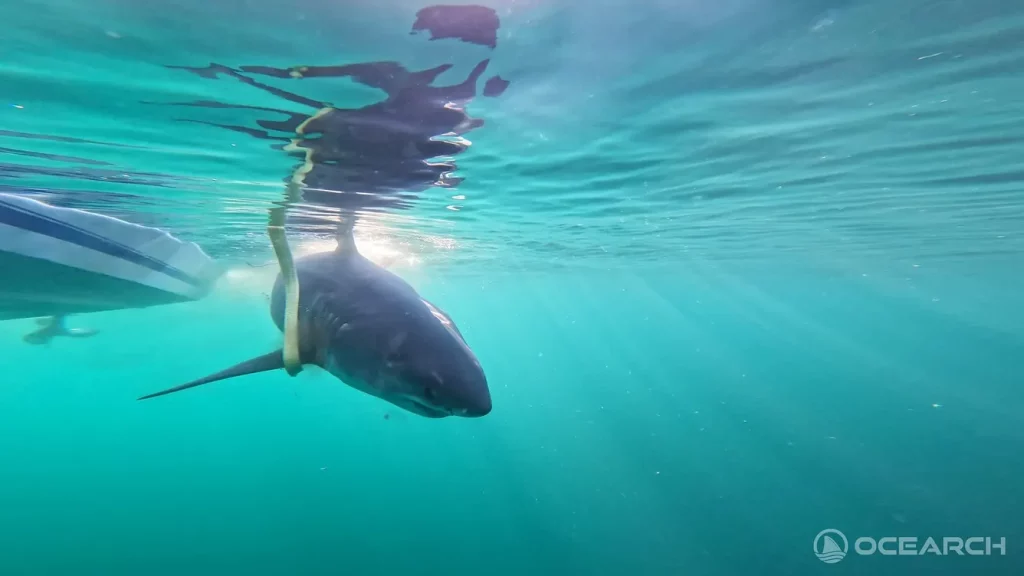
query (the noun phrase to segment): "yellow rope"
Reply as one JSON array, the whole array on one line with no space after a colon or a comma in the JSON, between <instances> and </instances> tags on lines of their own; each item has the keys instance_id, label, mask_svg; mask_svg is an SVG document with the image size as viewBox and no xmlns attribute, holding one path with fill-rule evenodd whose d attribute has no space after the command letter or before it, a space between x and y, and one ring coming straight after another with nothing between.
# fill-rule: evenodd
<instances>
[{"instance_id":1,"label":"yellow rope","mask_svg":"<svg viewBox=\"0 0 1024 576\"><path fill-rule=\"evenodd\" d=\"M284 147L286 151L304 150L304 163L293 172L291 180L287 185L285 205L271 208L267 231L274 249L284 283L285 297L283 332L283 362L285 370L292 377L302 371L298 322L300 286L285 230L287 205L301 200L301 189L305 177L313 168L312 149L301 146L299 137ZM301 136L310 122L330 112L332 108L327 107L320 110L298 126L296 130L297 135Z\"/></svg>"},{"instance_id":2,"label":"yellow rope","mask_svg":"<svg viewBox=\"0 0 1024 576\"><path fill-rule=\"evenodd\" d=\"M286 372L293 377L302 370L298 324L299 284L284 225L286 213L286 207L271 208L270 219L267 230L276 255L284 283L285 294L283 332L284 341L283 348L283 362Z\"/></svg>"}]
</instances>

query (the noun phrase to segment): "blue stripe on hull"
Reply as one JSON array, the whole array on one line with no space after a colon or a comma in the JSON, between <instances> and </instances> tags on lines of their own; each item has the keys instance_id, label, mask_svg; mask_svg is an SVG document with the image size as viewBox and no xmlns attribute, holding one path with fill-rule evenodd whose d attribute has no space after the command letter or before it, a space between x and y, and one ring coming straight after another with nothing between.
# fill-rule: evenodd
<instances>
[{"instance_id":1,"label":"blue stripe on hull","mask_svg":"<svg viewBox=\"0 0 1024 576\"><path fill-rule=\"evenodd\" d=\"M134 249L64 222L33 212L0 201L0 223L5 224L57 239L118 258L166 275L200 289L205 289L204 283L184 272L164 262L141 253Z\"/></svg>"}]
</instances>

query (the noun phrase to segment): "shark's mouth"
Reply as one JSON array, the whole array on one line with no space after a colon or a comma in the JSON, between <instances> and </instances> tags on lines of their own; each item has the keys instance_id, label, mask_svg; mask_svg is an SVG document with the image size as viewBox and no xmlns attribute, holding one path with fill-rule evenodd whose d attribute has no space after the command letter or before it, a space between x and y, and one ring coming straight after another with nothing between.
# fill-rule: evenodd
<instances>
[{"instance_id":1,"label":"shark's mouth","mask_svg":"<svg viewBox=\"0 0 1024 576\"><path fill-rule=\"evenodd\" d=\"M329 355L325 363L327 371L343 382L356 389L379 398L410 412L428 418L442 418L450 416L452 412L444 408L433 405L423 399L411 394L388 393L387 390L394 390L399 387L397 383L389 382L390 375L384 374L377 374L372 384L341 369L339 363Z\"/></svg>"},{"instance_id":2,"label":"shark's mouth","mask_svg":"<svg viewBox=\"0 0 1024 576\"><path fill-rule=\"evenodd\" d=\"M404 396L403 399L405 402L404 408L419 415L432 418L443 418L452 414L448 411L437 407L427 403L418 397L412 396Z\"/></svg>"}]
</instances>

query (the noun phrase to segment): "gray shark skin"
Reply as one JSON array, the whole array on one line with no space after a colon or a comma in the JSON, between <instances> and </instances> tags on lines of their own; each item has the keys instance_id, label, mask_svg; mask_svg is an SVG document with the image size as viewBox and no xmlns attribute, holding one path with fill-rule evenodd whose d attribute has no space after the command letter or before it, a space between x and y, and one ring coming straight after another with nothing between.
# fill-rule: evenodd
<instances>
[{"instance_id":1,"label":"gray shark skin","mask_svg":"<svg viewBox=\"0 0 1024 576\"><path fill-rule=\"evenodd\" d=\"M300 357L304 365L317 365L350 386L423 417L440 418L449 416L482 417L492 410L491 398L483 369L452 320L441 310L421 297L407 282L358 254L350 231L339 235L337 250L303 257L295 261L300 288L299 307ZM277 350L192 382L139 398L146 399L229 378L284 368L282 350ZM271 315L278 328L283 330L284 282L279 273L271 297Z\"/></svg>"}]
</instances>

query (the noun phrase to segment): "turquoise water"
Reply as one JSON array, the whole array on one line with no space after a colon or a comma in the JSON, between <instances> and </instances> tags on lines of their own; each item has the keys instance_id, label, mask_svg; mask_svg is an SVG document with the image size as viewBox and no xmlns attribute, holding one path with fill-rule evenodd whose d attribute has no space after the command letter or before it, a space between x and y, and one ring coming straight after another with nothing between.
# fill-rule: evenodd
<instances>
[{"instance_id":1,"label":"turquoise water","mask_svg":"<svg viewBox=\"0 0 1024 576\"><path fill-rule=\"evenodd\" d=\"M0 189L161 227L201 246L229 267L213 294L195 303L71 316L68 325L99 330L97 337L25 344L32 320L0 322L0 575L567 574L1019 574L1021 570L1024 326L1024 177L1020 170L1024 124L1024 9L1010 2L601 2L484 2L501 18L495 47L409 33L423 2L33 2L8 0L0 54ZM317 111L229 75L208 77L180 68L324 66L394 60L410 71L451 64L435 85L459 84L483 58L490 61L465 109L485 124L462 135L472 144L437 171L346 157L354 171L292 209L291 240L299 253L327 249L334 215L341 208L358 210L357 243L453 316L487 373L495 409L481 419L425 419L349 388L318 369L256 375L141 403L135 397L207 374L281 345L266 307L275 271L265 233L266 215L301 160L277 148L295 134L272 123ZM855 539L890 537L1005 537L1005 555L858 555ZM381 101L384 93L344 78L281 78L240 71L237 75L337 108L357 109ZM831 527L849 538L849 554L836 565L818 561L816 535ZM509 82L502 94L483 96L484 82L495 75ZM361 131L359 150L375 146Z\"/></svg>"}]
</instances>

